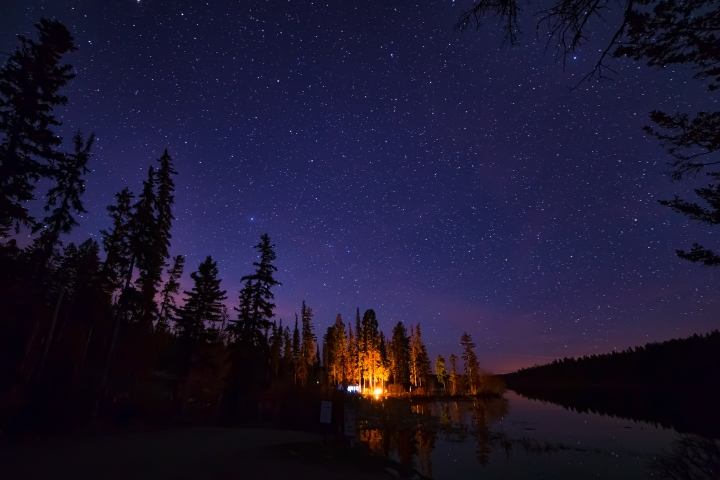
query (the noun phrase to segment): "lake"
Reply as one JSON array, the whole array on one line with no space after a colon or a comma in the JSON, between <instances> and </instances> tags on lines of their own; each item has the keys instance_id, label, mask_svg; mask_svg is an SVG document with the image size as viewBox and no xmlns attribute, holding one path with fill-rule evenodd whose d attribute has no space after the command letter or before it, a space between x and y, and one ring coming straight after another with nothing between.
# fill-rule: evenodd
<instances>
[{"instance_id":1,"label":"lake","mask_svg":"<svg viewBox=\"0 0 720 480\"><path fill-rule=\"evenodd\" d=\"M362 400L358 406L361 440L367 442L372 450L435 479L511 479L515 478L550 479L635 479L647 477L652 473L654 478L683 478L679 474L688 469L691 478L719 478L720 458L720 442L691 435L682 436L672 429L632 420L593 413L579 413L551 403L528 399L508 390L502 398L422 402L394 399L379 401ZM686 465L695 458L710 459L710 464L700 469Z\"/></svg>"}]
</instances>

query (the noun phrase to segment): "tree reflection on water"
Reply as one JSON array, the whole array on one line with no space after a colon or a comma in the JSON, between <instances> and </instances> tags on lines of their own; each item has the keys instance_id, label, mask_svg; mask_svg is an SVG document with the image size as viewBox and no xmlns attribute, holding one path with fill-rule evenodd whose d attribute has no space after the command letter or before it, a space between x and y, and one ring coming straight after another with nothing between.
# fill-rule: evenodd
<instances>
[{"instance_id":1,"label":"tree reflection on water","mask_svg":"<svg viewBox=\"0 0 720 480\"><path fill-rule=\"evenodd\" d=\"M381 402L364 401L359 405L358 416L360 423L360 440L367 443L373 451L386 457L396 455L400 464L407 468L413 468L413 458L417 456L419 469L424 475L432 476L432 454L438 433L442 433L448 442L465 442L470 435L477 443L476 456L480 464L484 466L489 462L492 441L498 435L491 434L488 424L501 419L508 413L508 401L500 396L488 398L476 398L471 401L437 402L415 402L399 399L386 399Z\"/></svg>"},{"instance_id":2,"label":"tree reflection on water","mask_svg":"<svg viewBox=\"0 0 720 480\"><path fill-rule=\"evenodd\" d=\"M480 401L474 400L472 404L472 426L477 445L475 453L477 458L481 465L485 466L489 462L490 452L490 434L486 417L486 410Z\"/></svg>"},{"instance_id":3,"label":"tree reflection on water","mask_svg":"<svg viewBox=\"0 0 720 480\"><path fill-rule=\"evenodd\" d=\"M456 452L467 452L454 458L463 462L463 472L475 471L472 467L486 469L494 474L498 472L517 473L519 478L528 473L523 456L513 459L512 450L543 460L531 460L532 468L551 473L557 468L558 454L562 455L565 474L554 478L581 478L576 475L603 476L612 469L628 478L650 474L655 478L671 480L703 480L720 479L720 441L690 434L678 434L668 454L656 455L657 441L652 432L641 433L644 426L640 425L621 441L606 436L608 431L600 429L595 433L588 430L587 421L581 418L573 419L584 426L572 434L560 434L561 442L543 439L546 435L525 434L526 427L525 412L521 427L509 414L509 401L501 396L461 400L415 402L407 399L388 398L381 401L363 400L358 405L358 414L360 437L375 453L397 460L405 469L415 469L426 476L433 476L433 449L440 448L444 456L434 458L438 471L447 467L448 444L468 442L468 448L461 448ZM558 420L557 416L549 415L545 421L545 431L552 432L557 425L549 422ZM594 424L617 428L617 422L604 422ZM643 435L653 437L652 443L644 444ZM672 435L667 435L664 445L670 445ZM597 435L578 438L578 431L583 435ZM506 470L498 470L498 465L503 465ZM623 429L630 429L630 425L623 425Z\"/></svg>"}]
</instances>

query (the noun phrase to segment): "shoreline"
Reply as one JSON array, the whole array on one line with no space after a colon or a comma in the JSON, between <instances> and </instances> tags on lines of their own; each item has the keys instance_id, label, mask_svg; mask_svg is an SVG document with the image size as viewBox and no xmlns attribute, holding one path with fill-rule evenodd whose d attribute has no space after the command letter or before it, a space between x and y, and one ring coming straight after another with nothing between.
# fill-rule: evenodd
<instances>
[{"instance_id":1,"label":"shoreline","mask_svg":"<svg viewBox=\"0 0 720 480\"><path fill-rule=\"evenodd\" d=\"M209 479L250 478L308 480L318 478L342 478L348 480L360 480L400 478L428 479L418 473L404 469L392 460L381 457L362 444L352 449L346 441L327 436L324 443L322 434L267 428L181 427L155 431L47 437L28 439L0 452L0 479L81 479L88 478L150 480L197 478Z\"/></svg>"}]
</instances>

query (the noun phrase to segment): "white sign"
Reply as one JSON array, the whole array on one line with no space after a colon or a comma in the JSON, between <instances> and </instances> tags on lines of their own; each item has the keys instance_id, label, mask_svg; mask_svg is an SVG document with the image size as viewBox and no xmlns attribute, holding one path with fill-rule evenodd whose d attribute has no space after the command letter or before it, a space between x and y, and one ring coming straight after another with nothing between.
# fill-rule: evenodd
<instances>
[{"instance_id":1,"label":"white sign","mask_svg":"<svg viewBox=\"0 0 720 480\"><path fill-rule=\"evenodd\" d=\"M357 434L356 429L356 419L355 406L353 405L346 404L344 414L344 435L350 437L356 437Z\"/></svg>"},{"instance_id":2,"label":"white sign","mask_svg":"<svg viewBox=\"0 0 720 480\"><path fill-rule=\"evenodd\" d=\"M328 424L331 423L332 403L331 401L321 401L320 423L324 423Z\"/></svg>"}]
</instances>

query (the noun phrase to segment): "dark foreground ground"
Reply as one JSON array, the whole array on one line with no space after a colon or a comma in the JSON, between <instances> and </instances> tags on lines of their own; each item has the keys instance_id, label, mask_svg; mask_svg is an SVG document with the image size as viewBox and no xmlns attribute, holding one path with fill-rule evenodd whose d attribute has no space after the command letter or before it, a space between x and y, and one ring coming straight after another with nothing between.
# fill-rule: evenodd
<instances>
[{"instance_id":1,"label":"dark foreground ground","mask_svg":"<svg viewBox=\"0 0 720 480\"><path fill-rule=\"evenodd\" d=\"M204 427L78 438L58 438L29 441L14 445L4 444L0 453L0 480L39 479L45 480L72 479L112 480L117 479L148 480L179 480L284 479L299 480L322 479L364 480L396 478L386 468L394 466L387 461L362 450L350 449L335 442L324 444L320 435L293 431L255 428L249 429ZM413 472L400 472L401 477L409 478Z\"/></svg>"}]
</instances>

